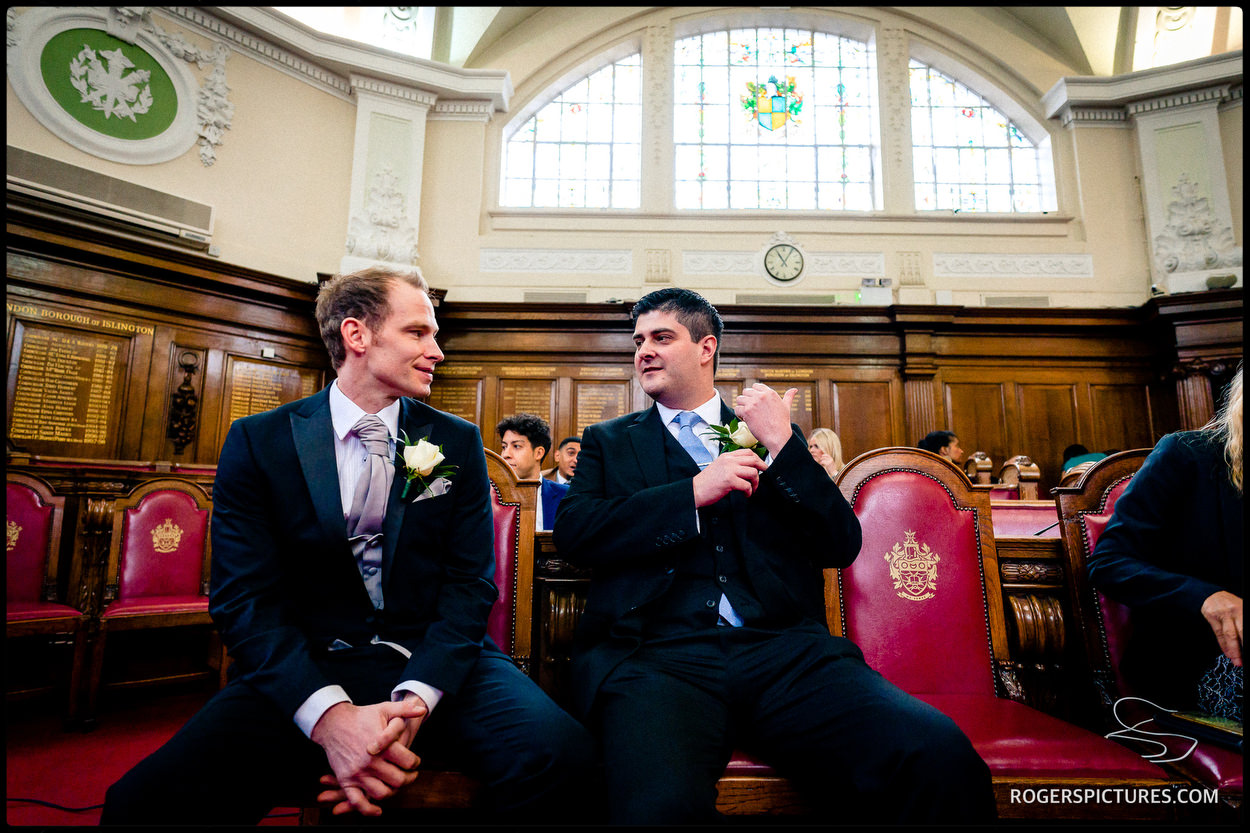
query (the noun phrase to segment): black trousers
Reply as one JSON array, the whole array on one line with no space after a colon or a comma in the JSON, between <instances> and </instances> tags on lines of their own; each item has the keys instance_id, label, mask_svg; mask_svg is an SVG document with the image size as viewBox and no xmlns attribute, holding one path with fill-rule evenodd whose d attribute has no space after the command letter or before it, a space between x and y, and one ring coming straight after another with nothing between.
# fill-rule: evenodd
<instances>
[{"instance_id":1,"label":"black trousers","mask_svg":"<svg viewBox=\"0 0 1250 833\"><path fill-rule=\"evenodd\" d=\"M858 647L814 624L782 631L721 627L688 635L649 640L610 674L599 691L591 716L601 735L611 822L627 824L703 823L717 820L715 786L735 747L749 751L788 777L837 823L988 822L996 815L989 770L960 729L944 714L897 688L866 664Z\"/></svg>"},{"instance_id":2,"label":"black trousers","mask_svg":"<svg viewBox=\"0 0 1250 833\"><path fill-rule=\"evenodd\" d=\"M255 824L276 806L299 806L312 800L321 789L317 779L330 771L325 755L271 700L244 680L235 680L217 694L161 748L142 761L108 790L100 824ZM454 768L478 777L486 786L493 811L515 819L579 817L600 776L590 734L499 652L485 649L462 691L444 697L420 729L411 748L422 758L422 766ZM404 657L385 645L371 645L331 654L327 661L331 675L359 705L387 701L404 668Z\"/></svg>"}]
</instances>

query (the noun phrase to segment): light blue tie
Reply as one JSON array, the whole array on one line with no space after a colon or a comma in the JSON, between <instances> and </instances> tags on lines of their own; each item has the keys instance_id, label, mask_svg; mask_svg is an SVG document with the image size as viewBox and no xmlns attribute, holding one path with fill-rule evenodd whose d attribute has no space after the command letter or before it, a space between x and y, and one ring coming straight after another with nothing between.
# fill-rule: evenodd
<instances>
[{"instance_id":1,"label":"light blue tie","mask_svg":"<svg viewBox=\"0 0 1250 833\"><path fill-rule=\"evenodd\" d=\"M689 411L683 411L677 415L674 421L678 424L680 429L677 436L678 441L700 467L702 469L713 461L714 456L696 435L693 429L693 425L700 420L699 414Z\"/></svg>"}]
</instances>

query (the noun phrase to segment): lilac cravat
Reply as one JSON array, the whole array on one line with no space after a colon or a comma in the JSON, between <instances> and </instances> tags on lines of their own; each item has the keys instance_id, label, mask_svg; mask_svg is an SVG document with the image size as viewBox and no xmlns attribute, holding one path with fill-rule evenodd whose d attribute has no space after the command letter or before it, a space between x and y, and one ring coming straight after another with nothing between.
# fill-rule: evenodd
<instances>
[{"instance_id":1,"label":"lilac cravat","mask_svg":"<svg viewBox=\"0 0 1250 833\"><path fill-rule=\"evenodd\" d=\"M390 456L389 431L378 415L366 414L351 429L362 442L368 454L366 464L356 485L347 520L347 529L351 546L367 590L375 608L383 608L381 567L382 563L382 527L394 470L394 463Z\"/></svg>"}]
</instances>

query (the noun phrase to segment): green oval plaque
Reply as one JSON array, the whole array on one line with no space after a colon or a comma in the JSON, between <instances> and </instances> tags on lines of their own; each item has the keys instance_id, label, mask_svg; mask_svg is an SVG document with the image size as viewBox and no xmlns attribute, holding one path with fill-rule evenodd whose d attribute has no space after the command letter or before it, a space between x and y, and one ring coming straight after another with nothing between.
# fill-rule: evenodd
<instances>
[{"instance_id":1,"label":"green oval plaque","mask_svg":"<svg viewBox=\"0 0 1250 833\"><path fill-rule=\"evenodd\" d=\"M174 83L155 58L139 46L127 43L100 30L79 28L61 32L48 41L39 57L42 79L53 99L74 119L92 130L117 139L137 141L160 136L174 121L179 104Z\"/></svg>"}]
</instances>

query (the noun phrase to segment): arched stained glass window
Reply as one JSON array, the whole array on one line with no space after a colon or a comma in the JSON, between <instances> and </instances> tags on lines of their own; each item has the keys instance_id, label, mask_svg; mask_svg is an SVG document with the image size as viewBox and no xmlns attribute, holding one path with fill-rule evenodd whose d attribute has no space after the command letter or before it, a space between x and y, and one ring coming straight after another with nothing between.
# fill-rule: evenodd
<instances>
[{"instance_id":1,"label":"arched stained glass window","mask_svg":"<svg viewBox=\"0 0 1250 833\"><path fill-rule=\"evenodd\" d=\"M506 143L500 205L511 207L639 208L640 202L641 152L641 58L638 53L606 66L573 84L540 109L514 132Z\"/></svg>"},{"instance_id":2,"label":"arched stained glass window","mask_svg":"<svg viewBox=\"0 0 1250 833\"><path fill-rule=\"evenodd\" d=\"M705 33L680 39L675 44L674 89L675 199L677 209L790 209L873 210L881 207L875 52L870 44L808 29L753 28Z\"/></svg>"},{"instance_id":3,"label":"arched stained glass window","mask_svg":"<svg viewBox=\"0 0 1250 833\"><path fill-rule=\"evenodd\" d=\"M1057 209L1048 136L1035 144L1018 126L975 91L920 61L912 60L909 65L916 210L955 210L975 212L1039 212Z\"/></svg>"}]
</instances>

